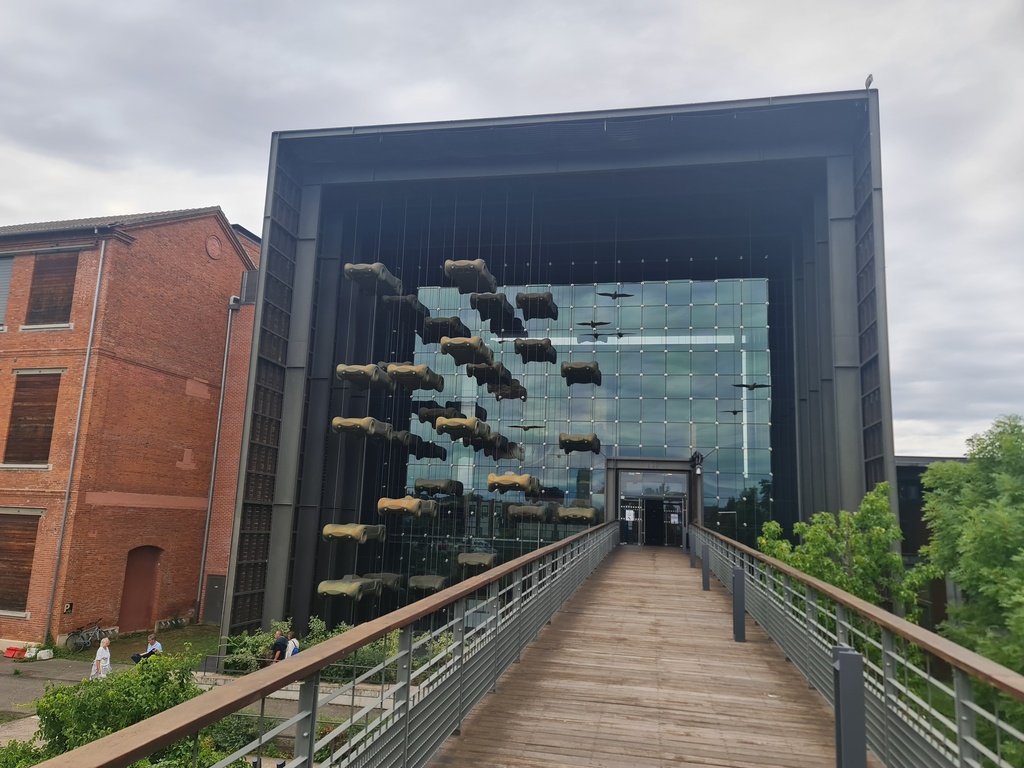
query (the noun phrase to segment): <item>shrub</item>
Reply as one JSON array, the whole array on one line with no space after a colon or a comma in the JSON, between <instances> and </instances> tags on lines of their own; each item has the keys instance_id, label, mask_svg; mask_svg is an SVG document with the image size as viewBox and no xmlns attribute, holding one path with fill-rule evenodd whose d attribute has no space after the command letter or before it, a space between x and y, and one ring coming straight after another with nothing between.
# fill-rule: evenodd
<instances>
[{"instance_id":1,"label":"shrub","mask_svg":"<svg viewBox=\"0 0 1024 768\"><path fill-rule=\"evenodd\" d=\"M202 692L192 678L199 660L195 655L155 655L130 670L112 673L105 679L88 680L76 685L49 685L43 697L35 703L39 721L38 737L45 742L45 749L52 754L60 754L127 727L192 698Z\"/></svg>"}]
</instances>

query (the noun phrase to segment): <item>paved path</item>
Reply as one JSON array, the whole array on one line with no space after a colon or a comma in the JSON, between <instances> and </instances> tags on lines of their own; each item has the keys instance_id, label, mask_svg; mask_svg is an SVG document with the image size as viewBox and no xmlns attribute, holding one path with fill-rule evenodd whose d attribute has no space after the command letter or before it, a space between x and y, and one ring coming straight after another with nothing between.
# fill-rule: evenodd
<instances>
[{"instance_id":1,"label":"paved path","mask_svg":"<svg viewBox=\"0 0 1024 768\"><path fill-rule=\"evenodd\" d=\"M7 658L0 658L0 714L15 719L0 723L0 745L14 739L26 741L34 735L38 722L34 716L34 701L44 694L47 683L52 681L57 683L74 684L89 676L90 661L84 656L82 660L58 658L45 661L17 661Z\"/></svg>"}]
</instances>

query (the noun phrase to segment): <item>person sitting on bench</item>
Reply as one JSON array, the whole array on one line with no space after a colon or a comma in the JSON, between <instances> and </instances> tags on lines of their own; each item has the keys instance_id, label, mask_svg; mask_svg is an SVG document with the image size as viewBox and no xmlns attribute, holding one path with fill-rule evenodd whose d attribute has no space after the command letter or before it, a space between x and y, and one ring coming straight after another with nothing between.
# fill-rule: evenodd
<instances>
[{"instance_id":1,"label":"person sitting on bench","mask_svg":"<svg viewBox=\"0 0 1024 768\"><path fill-rule=\"evenodd\" d=\"M150 657L155 654L162 653L162 645L156 638L156 634L150 634L148 637L148 644L145 652L133 654L131 658L136 665L142 660Z\"/></svg>"}]
</instances>

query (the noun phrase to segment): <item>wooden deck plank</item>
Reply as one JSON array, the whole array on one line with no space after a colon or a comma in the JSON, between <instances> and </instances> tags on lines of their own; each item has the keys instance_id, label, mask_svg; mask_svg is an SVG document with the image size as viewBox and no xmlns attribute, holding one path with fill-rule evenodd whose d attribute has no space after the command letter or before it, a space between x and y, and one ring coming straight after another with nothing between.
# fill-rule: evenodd
<instances>
[{"instance_id":1,"label":"wooden deck plank","mask_svg":"<svg viewBox=\"0 0 1024 768\"><path fill-rule=\"evenodd\" d=\"M469 766L627 768L655 768L689 766L810 768L835 764L833 712L749 616L746 643L733 642L731 596L713 579L711 592L701 591L700 573L677 548L619 547L614 551L500 680L495 693L486 697L463 724L461 735L449 738L429 764L433 768Z\"/></svg>"}]
</instances>

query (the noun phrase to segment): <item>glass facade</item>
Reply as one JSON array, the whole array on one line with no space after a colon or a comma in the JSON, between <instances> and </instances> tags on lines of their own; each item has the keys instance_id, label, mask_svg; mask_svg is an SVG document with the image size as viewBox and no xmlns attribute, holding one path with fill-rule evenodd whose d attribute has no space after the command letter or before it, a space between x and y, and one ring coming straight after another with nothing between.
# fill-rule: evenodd
<instances>
[{"instance_id":1,"label":"glass facade","mask_svg":"<svg viewBox=\"0 0 1024 768\"><path fill-rule=\"evenodd\" d=\"M725 279L709 281L625 282L582 285L534 284L499 288L512 304L518 294L551 294L558 316L527 319L519 335L496 333L471 305L471 296L449 287L420 287L416 295L434 318L455 317L492 352L494 357L525 390L525 401L515 396L497 399L436 343L416 339L413 364L427 366L445 379L443 391L413 391L411 433L448 450L445 459L409 457L406 485L411 493L416 480L458 480L464 488L462 497L441 497L438 517L406 517L389 523L387 560L408 575L431 574L460 578L456 555L462 552L494 552L502 561L582 529L586 520L560 520L556 509L595 509L595 520L625 516L606 497L608 458L688 463L695 449L702 453L704 519L723 530L756 522L743 514L745 500L763 495L767 505L771 483L770 412L771 375L768 339L768 281L764 279ZM416 418L420 408L447 408L481 419L509 444L501 456L489 457L465 440L442 434L432 421ZM538 479L540 493L488 490L490 474L526 474ZM514 350L518 338L549 339L556 359L527 362ZM598 363L600 382L569 383L562 373L563 364ZM516 519L508 513L513 505L545 506L542 519ZM664 496L678 499L688 493L680 475L678 488L667 488ZM564 445L567 436L587 439L593 434L600 443ZM618 483L621 498L634 493L625 475Z\"/></svg>"}]
</instances>

